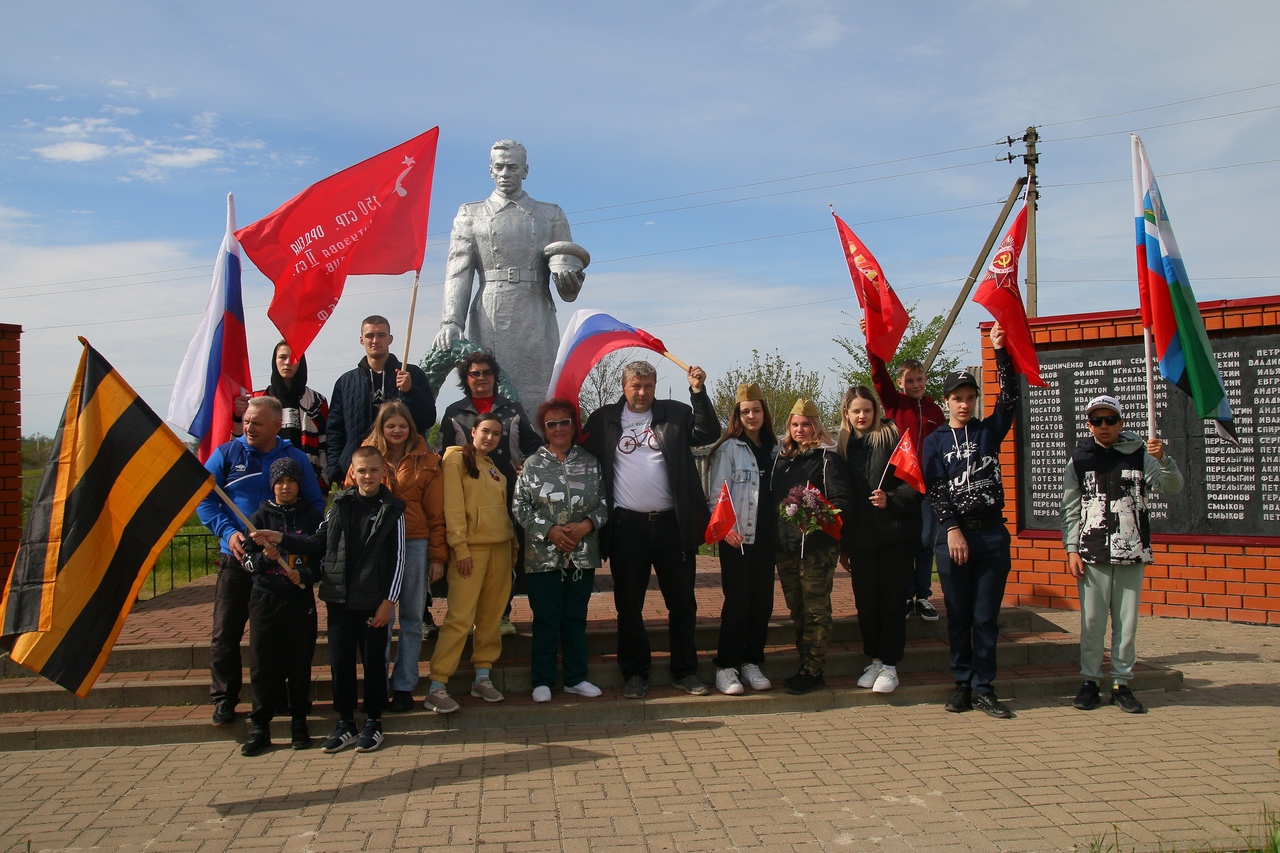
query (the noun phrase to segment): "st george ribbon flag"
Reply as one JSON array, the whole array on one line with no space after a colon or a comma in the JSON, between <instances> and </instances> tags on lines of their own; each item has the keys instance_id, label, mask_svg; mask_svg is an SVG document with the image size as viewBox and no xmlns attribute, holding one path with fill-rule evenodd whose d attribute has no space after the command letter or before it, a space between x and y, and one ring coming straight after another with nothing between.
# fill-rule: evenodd
<instances>
[{"instance_id":1,"label":"st george ribbon flag","mask_svg":"<svg viewBox=\"0 0 1280 853\"><path fill-rule=\"evenodd\" d=\"M1131 134L1136 236L1137 272L1143 327L1151 332L1161 375L1192 398L1198 417L1215 420L1218 435L1238 446L1230 405L1194 294L1191 287L1162 198L1141 140L1137 134Z\"/></svg>"},{"instance_id":2,"label":"st george ribbon flag","mask_svg":"<svg viewBox=\"0 0 1280 853\"><path fill-rule=\"evenodd\" d=\"M253 388L247 348L241 285L241 262L239 248L235 235L235 212L233 195L228 194L226 232L215 262L209 299L196 333L181 364L171 397L167 420L181 427L198 440L198 460L205 462L216 447L230 439L235 398Z\"/></svg>"},{"instance_id":3,"label":"st george ribbon flag","mask_svg":"<svg viewBox=\"0 0 1280 853\"><path fill-rule=\"evenodd\" d=\"M1003 239L973 297L974 302L984 306L1006 332L1007 348L1017 372L1024 374L1031 385L1044 386L1048 384L1040 377L1038 360L1021 293L1017 283L1019 258L1026 239L1027 225L1027 212L1025 204Z\"/></svg>"},{"instance_id":4,"label":"st george ribbon flag","mask_svg":"<svg viewBox=\"0 0 1280 853\"><path fill-rule=\"evenodd\" d=\"M98 352L80 337L84 348L44 474L38 487L0 607L0 634L12 660L85 698L100 673L143 583L160 553L213 486L212 477L186 447Z\"/></svg>"},{"instance_id":5,"label":"st george ribbon flag","mask_svg":"<svg viewBox=\"0 0 1280 853\"><path fill-rule=\"evenodd\" d=\"M275 292L267 313L297 357L304 353L338 304L348 275L395 274L421 270L424 255L439 127L313 184L271 214L238 231L236 236L257 268L274 283Z\"/></svg>"},{"instance_id":6,"label":"st george ribbon flag","mask_svg":"<svg viewBox=\"0 0 1280 853\"><path fill-rule=\"evenodd\" d=\"M880 266L872 254L847 225L832 211L855 293L864 316L867 348L886 364L891 363L909 323L910 317L885 277Z\"/></svg>"},{"instance_id":7,"label":"st george ribbon flag","mask_svg":"<svg viewBox=\"0 0 1280 853\"><path fill-rule=\"evenodd\" d=\"M646 349L666 356L666 348L662 341L643 330L624 323L609 315L595 309L580 309L572 315L562 335L547 394L547 399L562 398L577 402L582 385L591 370L605 355L616 350L631 347Z\"/></svg>"}]
</instances>

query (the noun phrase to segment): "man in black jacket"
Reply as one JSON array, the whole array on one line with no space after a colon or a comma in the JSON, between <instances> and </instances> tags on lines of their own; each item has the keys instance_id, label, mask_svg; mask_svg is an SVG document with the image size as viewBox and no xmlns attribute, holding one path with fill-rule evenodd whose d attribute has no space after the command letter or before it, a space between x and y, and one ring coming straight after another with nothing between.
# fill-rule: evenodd
<instances>
[{"instance_id":1,"label":"man in black jacket","mask_svg":"<svg viewBox=\"0 0 1280 853\"><path fill-rule=\"evenodd\" d=\"M710 512L691 449L717 440L721 426L705 388L705 372L696 365L687 369L692 407L672 400L655 400L656 369L646 361L635 361L622 368L623 399L596 410L587 421L584 447L600 461L611 518L601 535L612 573L618 629L618 660L625 680L624 697L637 699L645 697L652 658L642 612L651 570L656 572L669 616L671 674L674 685L693 695L707 695L709 689L698 679L695 640L696 602L694 591L696 553L704 538Z\"/></svg>"},{"instance_id":2,"label":"man in black jacket","mask_svg":"<svg viewBox=\"0 0 1280 853\"><path fill-rule=\"evenodd\" d=\"M402 365L389 349L393 340L388 319L379 315L372 315L362 320L360 341L366 352L355 368L339 377L331 394L327 432L327 465L329 482L341 488L351 461L352 452L367 438L378 409L383 403L398 399L405 403L413 417L417 431L424 436L436 421L435 399L425 374L417 365Z\"/></svg>"}]
</instances>

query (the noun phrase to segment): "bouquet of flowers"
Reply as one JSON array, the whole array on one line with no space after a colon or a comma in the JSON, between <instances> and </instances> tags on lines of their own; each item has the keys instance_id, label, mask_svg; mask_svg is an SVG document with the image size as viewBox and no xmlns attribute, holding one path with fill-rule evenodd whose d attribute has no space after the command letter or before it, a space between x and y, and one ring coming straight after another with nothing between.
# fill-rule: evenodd
<instances>
[{"instance_id":1,"label":"bouquet of flowers","mask_svg":"<svg viewBox=\"0 0 1280 853\"><path fill-rule=\"evenodd\" d=\"M801 557L803 557L804 540L808 534L821 530L839 541L842 524L839 510L813 485L808 483L792 488L779 506L779 515L781 520L798 529L802 533L801 550Z\"/></svg>"}]
</instances>

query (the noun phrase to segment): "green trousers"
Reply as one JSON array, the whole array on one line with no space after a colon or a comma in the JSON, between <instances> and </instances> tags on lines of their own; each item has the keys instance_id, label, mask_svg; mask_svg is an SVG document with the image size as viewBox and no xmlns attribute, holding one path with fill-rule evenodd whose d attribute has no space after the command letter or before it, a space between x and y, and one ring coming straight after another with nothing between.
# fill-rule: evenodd
<instances>
[{"instance_id":1,"label":"green trousers","mask_svg":"<svg viewBox=\"0 0 1280 853\"><path fill-rule=\"evenodd\" d=\"M801 666L816 675L823 672L832 624L831 592L839 553L838 545L815 547L805 547L803 559L798 552L778 551L776 561L779 581L795 627L797 650Z\"/></svg>"},{"instance_id":2,"label":"green trousers","mask_svg":"<svg viewBox=\"0 0 1280 853\"><path fill-rule=\"evenodd\" d=\"M1136 633L1139 605L1145 566L1141 564L1085 564L1085 576L1077 580L1081 607L1081 630L1080 637L1081 671L1085 678L1101 683L1104 641L1109 616L1111 623L1111 680L1117 684L1127 684L1131 679L1136 656Z\"/></svg>"},{"instance_id":3,"label":"green trousers","mask_svg":"<svg viewBox=\"0 0 1280 853\"><path fill-rule=\"evenodd\" d=\"M594 585L594 569L584 569L576 579L567 578L558 570L526 573L527 592L533 615L531 659L532 683L534 687L545 686L549 688L555 684L557 672L557 651L563 651L564 686L573 686L587 680L586 625L589 601Z\"/></svg>"}]
</instances>

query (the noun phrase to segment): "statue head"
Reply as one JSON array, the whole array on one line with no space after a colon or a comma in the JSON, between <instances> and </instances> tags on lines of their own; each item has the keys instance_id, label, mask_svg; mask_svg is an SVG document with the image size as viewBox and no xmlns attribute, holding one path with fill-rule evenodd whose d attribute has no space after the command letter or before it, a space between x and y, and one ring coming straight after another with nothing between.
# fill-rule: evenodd
<instances>
[{"instance_id":1,"label":"statue head","mask_svg":"<svg viewBox=\"0 0 1280 853\"><path fill-rule=\"evenodd\" d=\"M511 139L504 139L494 143L490 153L490 174L498 191L503 195L510 197L521 192L523 180L528 176L527 152L523 145Z\"/></svg>"}]
</instances>

